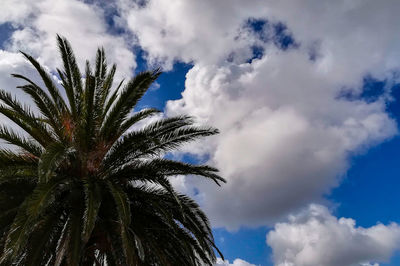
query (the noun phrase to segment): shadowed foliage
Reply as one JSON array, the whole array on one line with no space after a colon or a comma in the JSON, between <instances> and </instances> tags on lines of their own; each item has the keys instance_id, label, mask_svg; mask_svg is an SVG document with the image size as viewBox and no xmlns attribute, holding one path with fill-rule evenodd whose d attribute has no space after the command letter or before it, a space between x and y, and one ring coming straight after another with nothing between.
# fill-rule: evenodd
<instances>
[{"instance_id":1,"label":"shadowed foliage","mask_svg":"<svg viewBox=\"0 0 400 266\"><path fill-rule=\"evenodd\" d=\"M51 75L30 55L22 53L37 71L43 81L40 85L25 76L13 74L15 78L21 79L27 83L18 88L31 97L37 111L32 111L7 92L0 90L0 112L21 128L18 132L6 127L0 127L0 138L12 145L0 150L0 265L210 265L215 262L217 249L214 242L208 219L192 199L175 191L170 182L170 177L178 175L198 175L219 183L225 181L217 173L216 169L206 165L194 165L167 159L163 155L187 142L217 133L217 129L195 126L192 118L185 116L161 118L142 127L131 128L138 122L160 112L155 109L146 109L136 112L132 110L149 87L161 73L157 70L139 73L129 81L113 87L116 66L107 66L104 50L98 48L94 69L87 61L85 71L82 76L69 43L64 37L56 36L64 68L57 70L61 86L56 85Z\"/></svg>"}]
</instances>

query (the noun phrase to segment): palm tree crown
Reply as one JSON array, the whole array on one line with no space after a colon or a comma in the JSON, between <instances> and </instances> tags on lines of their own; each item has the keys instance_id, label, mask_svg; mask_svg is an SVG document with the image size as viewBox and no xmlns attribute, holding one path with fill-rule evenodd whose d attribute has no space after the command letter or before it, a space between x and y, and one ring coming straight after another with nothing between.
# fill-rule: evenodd
<instances>
[{"instance_id":1,"label":"palm tree crown","mask_svg":"<svg viewBox=\"0 0 400 266\"><path fill-rule=\"evenodd\" d=\"M63 70L57 70L63 91L54 83L53 79L32 56L22 53L38 72L45 86L46 91L27 77L17 74L12 75L25 81L26 85L18 87L32 99L38 111L33 112L9 93L0 89L0 112L23 130L24 135L4 126L0 126L0 138L17 148L0 148L0 265L212 265L215 261L217 251L207 217L192 199L175 191L170 182L169 177L179 175L196 175L205 177L218 183L225 182L217 173L217 169L204 165L194 165L167 159L162 155L189 141L218 133L216 129L195 126L192 118L185 116L161 118L137 130L132 130L132 125L159 112L155 109L146 109L132 113L133 108L160 74L160 70L141 72L125 84L121 81L116 89L112 89L116 66L107 67L104 49L97 49L94 70L87 61L85 73L82 77L69 43L64 37L56 36L63 63Z\"/></svg>"}]
</instances>

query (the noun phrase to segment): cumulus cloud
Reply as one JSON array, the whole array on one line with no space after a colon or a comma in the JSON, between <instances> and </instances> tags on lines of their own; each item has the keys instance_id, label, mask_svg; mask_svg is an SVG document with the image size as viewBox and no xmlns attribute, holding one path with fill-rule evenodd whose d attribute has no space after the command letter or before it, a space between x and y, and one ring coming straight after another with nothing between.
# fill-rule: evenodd
<instances>
[{"instance_id":1,"label":"cumulus cloud","mask_svg":"<svg viewBox=\"0 0 400 266\"><path fill-rule=\"evenodd\" d=\"M199 61L210 63L215 63L223 61L234 51L241 57L249 56L251 52L248 46L248 42L254 42L254 37L244 31L240 32L238 25L242 24L250 16L261 16L265 7L260 9L259 1L247 1L245 7L240 0L229 1L225 0L221 1L168 1L158 0L146 1L145 6L129 1L119 0L122 18L125 19L126 25L137 35L139 44L148 54L149 62L162 62L167 69L171 68L174 60L182 60L186 62Z\"/></svg>"},{"instance_id":2,"label":"cumulus cloud","mask_svg":"<svg viewBox=\"0 0 400 266\"><path fill-rule=\"evenodd\" d=\"M0 49L0 89L4 90L13 94L13 95L18 94L18 100L25 103L32 103L32 100L26 95L20 92L22 91L18 89L17 90L16 86L22 85L21 81L15 78L11 77L11 73L17 73L28 76L32 76L33 72L31 67L26 63L26 61L21 54L12 52L5 51ZM3 123L5 121L10 122L4 115L0 115L0 119ZM18 131L19 127L13 123L9 123L9 126ZM32 81L38 82L33 75Z\"/></svg>"},{"instance_id":3,"label":"cumulus cloud","mask_svg":"<svg viewBox=\"0 0 400 266\"><path fill-rule=\"evenodd\" d=\"M31 11L30 6L28 1L10 0L6 0L2 1L2 9L0 12L0 24L8 22L16 23L17 22L22 22L27 16Z\"/></svg>"},{"instance_id":4,"label":"cumulus cloud","mask_svg":"<svg viewBox=\"0 0 400 266\"><path fill-rule=\"evenodd\" d=\"M191 146L186 150L199 156L209 154L209 162L218 167L228 183L221 188L216 188L192 178L179 179L180 188L190 192L194 186L200 189L196 196L212 219L214 226L222 226L234 229L242 225L253 226L272 224L289 213L309 203L322 200L322 196L340 183L340 178L347 169L349 156L362 151L395 135L398 129L395 122L385 111L386 94L372 102L355 97L352 101L341 96L344 90L350 90L352 95L358 95L362 92L363 79L367 74L379 79L394 80L392 73L399 68L400 38L397 33L399 22L397 13L400 9L399 1L380 3L370 0L351 3L347 1L323 1L305 0L294 3L286 1L248 1L244 7L241 1L184 1L167 2L159 0L150 0L141 5L120 1L121 18L137 37L140 44L147 53L150 60L163 62L167 68L176 60L193 63L193 67L186 75L185 89L180 100L167 102L167 114L187 113L197 117L201 123L208 123L220 129L221 135L198 145ZM285 40L283 34L291 37L296 44L286 49L282 44ZM260 47L263 52L254 59L255 46ZM273 26L282 25L281 32L272 31ZM248 25L250 21L255 21L257 25Z\"/></svg>"},{"instance_id":5,"label":"cumulus cloud","mask_svg":"<svg viewBox=\"0 0 400 266\"><path fill-rule=\"evenodd\" d=\"M15 52L21 50L29 53L38 58L40 62L46 65L52 70L60 66L60 61L56 44L56 34L60 34L66 37L72 44L79 62L82 67L85 59L94 59L95 53L98 46L104 46L110 62L119 62L119 75L124 76L131 76L133 70L136 66L135 57L132 51L132 44L129 46L123 36L116 36L109 33L107 24L104 17L104 11L98 7L75 0L60 0L18 1L8 0L0 11L0 23L10 22L15 29L5 46L6 50Z\"/></svg>"},{"instance_id":6,"label":"cumulus cloud","mask_svg":"<svg viewBox=\"0 0 400 266\"><path fill-rule=\"evenodd\" d=\"M328 209L320 205L310 205L308 208L296 215L290 216L289 221L285 223L280 223L276 224L273 230L268 233L267 238L267 242L272 248L275 265L280 266L317 266L321 265L328 266L334 266L338 265L349 266L378 266L380 262L387 262L394 251L400 249L400 226L394 223L388 225L378 224L369 228L357 227L355 220L348 218L337 218L332 215Z\"/></svg>"},{"instance_id":7,"label":"cumulus cloud","mask_svg":"<svg viewBox=\"0 0 400 266\"><path fill-rule=\"evenodd\" d=\"M219 258L218 257L216 264L213 266L257 266L253 264L251 264L243 260L239 259L235 259L232 264L227 260L223 260Z\"/></svg>"},{"instance_id":8,"label":"cumulus cloud","mask_svg":"<svg viewBox=\"0 0 400 266\"><path fill-rule=\"evenodd\" d=\"M21 54L5 51L0 49L0 88L10 90L15 89L15 86L19 83L16 83L16 79L11 78L11 73L20 73L24 75L30 73L30 68Z\"/></svg>"},{"instance_id":9,"label":"cumulus cloud","mask_svg":"<svg viewBox=\"0 0 400 266\"><path fill-rule=\"evenodd\" d=\"M318 58L319 72L328 73L331 79L339 79L346 83L358 81L359 75L363 75L366 71L372 71L377 74L385 75L387 70L398 67L400 54L399 50L400 36L396 33L400 23L397 17L400 5L397 0L390 0L383 3L372 0L360 1L334 1L304 0L293 3L289 1L247 1L245 6L241 0L202 1L184 0L171 2L160 0L145 1L146 4L138 4L133 1L119 0L121 15L127 26L137 35L139 43L149 54L150 59L166 60L170 64L174 59L189 62L208 64L223 63L232 53L244 57L249 56L249 45L254 45L256 37L246 30L243 24L250 18L263 19L274 23L281 22L287 25L289 32L293 33L302 50ZM263 30L270 30L267 26Z\"/></svg>"},{"instance_id":10,"label":"cumulus cloud","mask_svg":"<svg viewBox=\"0 0 400 266\"><path fill-rule=\"evenodd\" d=\"M350 153L364 149L373 144L384 140L396 134L396 124L385 112L385 102L381 100L370 103L361 100L350 101L336 97L341 87L319 75L317 66L306 58L307 56L296 51L288 52L276 51L253 63L221 67L208 67L194 66L187 75L186 87L181 100L169 102L167 108L168 114L188 113L197 117L203 122L215 126L221 130L221 134L210 141L188 149L188 152L207 153L211 154L210 162L216 165L229 182L220 189L201 183L193 185L201 188L200 200L213 219L216 226L238 227L242 224L256 226L266 224L271 224L288 213L310 202L319 200L322 195L338 184L338 177L347 170L347 160Z\"/></svg>"},{"instance_id":11,"label":"cumulus cloud","mask_svg":"<svg viewBox=\"0 0 400 266\"><path fill-rule=\"evenodd\" d=\"M399 67L400 51L400 37L397 33L400 21L396 15L400 9L400 1L390 0L383 2L379 2L371 0L361 1L333 1L304 0L302 1L268 1L268 7L267 16L277 18L287 24L303 47L315 52L320 55L317 63L321 72L329 74L330 79L341 80L347 84L358 81L359 76L369 71L379 77L385 77L388 70Z\"/></svg>"}]
</instances>

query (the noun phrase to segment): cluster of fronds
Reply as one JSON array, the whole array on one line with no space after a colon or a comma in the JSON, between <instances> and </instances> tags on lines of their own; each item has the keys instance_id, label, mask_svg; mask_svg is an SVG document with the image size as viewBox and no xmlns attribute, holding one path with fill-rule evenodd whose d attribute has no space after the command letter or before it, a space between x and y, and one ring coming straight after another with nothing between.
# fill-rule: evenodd
<instances>
[{"instance_id":1,"label":"cluster of fronds","mask_svg":"<svg viewBox=\"0 0 400 266\"><path fill-rule=\"evenodd\" d=\"M16 74L12 75L25 81L26 85L17 87L32 98L38 112L34 112L7 92L0 90L0 112L21 128L26 134L21 134L7 127L0 127L0 138L18 149L0 149L0 265L212 265L218 251L214 242L208 219L192 199L175 191L170 182L169 177L179 175L196 175L205 177L218 183L224 181L214 168L204 165L194 165L166 159L162 155L189 141L218 133L214 128L194 126L192 118L185 116L162 118L136 131L129 131L134 124L159 112L155 109L146 109L133 113L133 109L149 87L161 73L157 70L138 74L124 85L121 81L116 89L112 89L116 65L108 69L103 49L98 49L94 70L87 61L85 73L82 77L71 48L66 39L58 36L58 43L64 67L58 73L65 96L42 66L31 55L23 54L38 72L44 84L44 89L27 77Z\"/></svg>"}]
</instances>

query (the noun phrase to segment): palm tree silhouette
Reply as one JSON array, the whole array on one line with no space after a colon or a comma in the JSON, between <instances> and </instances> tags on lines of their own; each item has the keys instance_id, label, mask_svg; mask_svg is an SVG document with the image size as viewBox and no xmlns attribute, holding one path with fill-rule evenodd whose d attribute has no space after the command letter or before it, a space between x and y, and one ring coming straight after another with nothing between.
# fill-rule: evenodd
<instances>
[{"instance_id":1,"label":"palm tree silhouette","mask_svg":"<svg viewBox=\"0 0 400 266\"><path fill-rule=\"evenodd\" d=\"M23 135L7 127L0 127L0 138L17 148L0 150L0 237L1 265L211 265L215 262L217 252L222 256L215 244L207 217L192 199L175 191L168 178L178 175L197 175L213 180L218 184L226 181L217 174L217 169L204 165L195 165L167 159L163 155L187 142L218 133L215 128L195 126L192 118L187 116L161 118L139 129L132 130L132 125L159 112L155 109L146 109L132 113L134 107L161 72L157 70L139 73L127 83L120 82L116 89L112 89L116 66L108 67L103 49L98 49L94 69L86 62L85 76L82 76L70 45L64 37L56 36L63 63L63 70L57 70L63 92L55 83L49 73L30 55L22 53L38 72L45 86L45 90L24 75L12 74L17 78L24 80L27 84L18 88L31 97L35 106L40 113L32 111L9 93L0 89L0 112L23 130Z\"/></svg>"}]
</instances>

